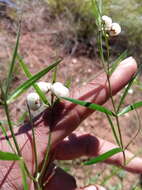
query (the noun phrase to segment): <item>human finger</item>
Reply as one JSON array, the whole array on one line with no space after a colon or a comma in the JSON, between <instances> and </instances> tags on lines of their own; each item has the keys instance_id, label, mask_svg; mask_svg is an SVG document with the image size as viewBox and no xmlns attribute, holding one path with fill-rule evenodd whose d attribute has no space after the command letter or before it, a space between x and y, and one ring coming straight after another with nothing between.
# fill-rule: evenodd
<instances>
[{"instance_id":1,"label":"human finger","mask_svg":"<svg viewBox=\"0 0 142 190\"><path fill-rule=\"evenodd\" d=\"M49 129L50 124L52 124L52 132L51 145L51 149L53 148L67 136L78 127L81 122L90 114L92 113L92 111L83 107L66 102L62 103L59 104L52 110L49 109L40 114L39 116L34 119L35 133L37 148L39 159L39 163L41 163L44 157L47 146L48 139ZM97 77L94 81L90 83L86 86L73 92L72 97L88 101L94 102L98 104L102 104L108 99L109 95L108 85L106 81L106 75L102 75ZM110 79L112 94L116 93L124 87L135 73L137 68L135 60L132 58L127 58L120 64L116 70L112 75ZM32 149L33 149L32 135L31 128L30 124L24 124L23 127L15 128L15 134L19 145L22 150L22 154L23 158L27 161L28 167L30 171L34 172L33 153ZM0 149L3 151L11 152L11 149L8 147L6 139L3 137L1 137ZM3 170L1 176L6 175L7 170ZM9 131L7 134L9 139L12 140ZM1 167L5 167L6 164L1 164ZM17 177L19 177L19 173L16 171ZM10 166L6 167L10 169ZM19 185L19 181L17 180L17 181Z\"/></svg>"},{"instance_id":2,"label":"human finger","mask_svg":"<svg viewBox=\"0 0 142 190\"><path fill-rule=\"evenodd\" d=\"M89 115L94 111L78 105L75 105L71 103L65 102L65 104L63 104L63 113L61 107L55 111L59 117L60 121L56 123L52 135L52 139L53 145L58 143L62 139L67 136L73 131L74 131L81 122ZM79 89L73 91L71 94L72 97L75 98L86 101L93 102L97 104L102 104L106 102L110 95L109 86L106 80L106 76L107 75L103 74L102 75L97 77L95 80L83 87ZM116 94L119 91L127 84L137 70L137 65L135 60L131 57L129 57L120 63L120 64L110 78L111 90L112 95Z\"/></svg>"},{"instance_id":3,"label":"human finger","mask_svg":"<svg viewBox=\"0 0 142 190\"><path fill-rule=\"evenodd\" d=\"M85 134L87 135L83 135L75 136L77 135L72 135L72 137L67 140L65 140L58 144L54 150L55 154L55 159L60 160L70 160L81 157L82 156L95 157L100 155L114 148L117 148L117 146L105 140L94 136L89 134ZM138 157L134 157L134 155L130 152L126 150L125 153L126 159L128 162L125 166L124 163L124 158L123 153L118 153L111 157L104 161L107 163L115 165L120 166L126 170L135 173L142 173L142 159Z\"/></svg>"}]
</instances>

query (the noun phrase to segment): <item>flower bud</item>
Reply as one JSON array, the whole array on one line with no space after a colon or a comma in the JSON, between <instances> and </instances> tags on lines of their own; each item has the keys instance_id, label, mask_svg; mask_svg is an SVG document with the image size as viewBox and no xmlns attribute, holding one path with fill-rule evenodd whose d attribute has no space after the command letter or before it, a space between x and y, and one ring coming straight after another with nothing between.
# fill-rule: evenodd
<instances>
[{"instance_id":1,"label":"flower bud","mask_svg":"<svg viewBox=\"0 0 142 190\"><path fill-rule=\"evenodd\" d=\"M68 97L69 95L69 89L63 85L63 84L59 82L55 82L51 87L51 89L52 93L56 95L58 97Z\"/></svg>"},{"instance_id":2,"label":"flower bud","mask_svg":"<svg viewBox=\"0 0 142 190\"><path fill-rule=\"evenodd\" d=\"M104 22L105 30L110 30L111 28L112 23L112 19L109 17L105 15L103 16L102 17L102 21Z\"/></svg>"},{"instance_id":3,"label":"flower bud","mask_svg":"<svg viewBox=\"0 0 142 190\"><path fill-rule=\"evenodd\" d=\"M29 93L27 96L27 103L29 106L31 110L35 111L40 108L41 104L39 95L37 93L33 92L34 93Z\"/></svg>"},{"instance_id":4,"label":"flower bud","mask_svg":"<svg viewBox=\"0 0 142 190\"><path fill-rule=\"evenodd\" d=\"M133 94L134 92L134 91L131 87L128 91L128 94Z\"/></svg>"},{"instance_id":5,"label":"flower bud","mask_svg":"<svg viewBox=\"0 0 142 190\"><path fill-rule=\"evenodd\" d=\"M42 92L46 93L50 90L51 86L51 83L45 82L41 82L43 81L37 83L37 84L41 91L44 91Z\"/></svg>"},{"instance_id":6,"label":"flower bud","mask_svg":"<svg viewBox=\"0 0 142 190\"><path fill-rule=\"evenodd\" d=\"M121 31L121 26L117 23L112 23L110 33L109 31L110 36L117 36Z\"/></svg>"}]
</instances>

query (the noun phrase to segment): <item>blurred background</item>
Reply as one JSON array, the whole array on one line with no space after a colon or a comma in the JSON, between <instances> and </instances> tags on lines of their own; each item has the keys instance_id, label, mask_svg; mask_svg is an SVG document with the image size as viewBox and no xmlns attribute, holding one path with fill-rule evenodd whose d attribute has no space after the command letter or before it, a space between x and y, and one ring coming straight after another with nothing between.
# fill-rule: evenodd
<instances>
[{"instance_id":1,"label":"blurred background","mask_svg":"<svg viewBox=\"0 0 142 190\"><path fill-rule=\"evenodd\" d=\"M0 0L0 80L5 80L11 59L16 40L16 36L18 29L19 20L22 18L22 24L19 51L33 74L54 61L59 57L64 58L58 69L58 81L64 82L69 79L71 80L71 88L87 84L91 79L95 78L96 74L102 70L98 54L97 43L97 31L93 9L91 0L17 0L13 1L7 0ZM103 0L103 15L111 16L114 22L118 22L122 28L121 34L117 37L109 38L111 56L110 60L113 62L120 54L127 50L128 56L134 56L139 64L141 64L142 52L142 0ZM86 166L82 167L80 163L88 158L81 158L76 160L66 161L58 163L62 168L76 177L78 185L82 186L95 183L102 184L110 190L138 190L142 189L141 183L141 176L128 173L119 168L112 166L108 166L102 163L90 167ZM114 143L114 139L107 121L101 113L95 113L85 120L77 130L78 134L90 133L94 135L101 135L101 137ZM137 115L133 112L122 117L122 131L124 142L126 145L137 130L138 126L138 122ZM16 103L10 106L13 118L13 122L18 125L26 119L26 112L25 97L21 96ZM142 88L141 79L141 75L135 83L128 95L124 104L127 105L142 98L141 92ZM19 84L26 79L17 63L15 68L12 80L11 91ZM131 144L129 148L132 152L141 156L141 143L142 137L140 133ZM0 120L5 120L5 116L1 107L0 110ZM48 74L43 80L51 81L51 74ZM121 95L121 91L114 100L117 102ZM106 106L110 107L109 101ZM142 110L139 109L139 116ZM105 45L104 50L105 53Z\"/></svg>"}]
</instances>

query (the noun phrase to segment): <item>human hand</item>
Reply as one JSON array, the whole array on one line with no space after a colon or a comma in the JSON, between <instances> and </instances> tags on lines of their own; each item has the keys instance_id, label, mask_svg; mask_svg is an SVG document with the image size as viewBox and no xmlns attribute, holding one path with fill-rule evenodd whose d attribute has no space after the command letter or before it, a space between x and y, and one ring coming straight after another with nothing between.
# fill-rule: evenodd
<instances>
[{"instance_id":1,"label":"human hand","mask_svg":"<svg viewBox=\"0 0 142 190\"><path fill-rule=\"evenodd\" d=\"M35 119L34 123L35 127L35 131L36 141L38 156L38 161L39 165L42 163L45 153L47 147L49 128L52 118L52 129L51 150L54 155L54 159L62 160L73 159L79 157L83 155L92 156L97 156L117 146L101 139L90 135L74 136L65 141L63 139L71 134L79 125L84 119L90 115L93 111L81 106L68 102L64 101L55 106L53 110L47 109ZM105 103L109 97L109 91L108 85L106 81L106 76L103 74L87 85L79 89L72 91L71 97L101 104ZM7 189L11 190L16 189L23 189L20 171L17 163L6 162L0 161L0 188L5 190ZM112 94L114 95L126 85L134 74L137 68L135 60L132 58L128 58L123 61L112 75L110 80L111 84ZM24 124L20 129L16 128L15 132L18 143L21 149L22 155L31 173L34 174L34 158L32 142L31 126L28 124ZM67 174L59 168L55 169L55 173L49 181L49 176L45 176L43 182L47 183L44 189L55 190L73 190L77 189L76 184L74 178ZM142 173L142 160L139 158L134 158L127 166L123 166L123 157L122 153L118 153L105 162L110 163L123 167L127 170L133 172ZM10 152L11 151L5 139L6 138L1 138L0 150L6 151ZM130 152L126 151L126 156L128 160L133 156ZM52 164L47 172L54 172L54 167ZM34 189L33 185L29 179L30 189ZM95 186L100 190L104 187ZM93 185L91 190L96 189Z\"/></svg>"}]
</instances>

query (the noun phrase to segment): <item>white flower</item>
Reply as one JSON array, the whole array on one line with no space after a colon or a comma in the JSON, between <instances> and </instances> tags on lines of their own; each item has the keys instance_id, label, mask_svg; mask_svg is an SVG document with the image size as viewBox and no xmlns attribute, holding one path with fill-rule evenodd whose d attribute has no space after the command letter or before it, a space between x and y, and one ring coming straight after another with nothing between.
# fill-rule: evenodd
<instances>
[{"instance_id":1,"label":"white flower","mask_svg":"<svg viewBox=\"0 0 142 190\"><path fill-rule=\"evenodd\" d=\"M58 97L68 97L69 95L69 89L63 85L63 84L59 82L55 82L51 87L51 92L57 96Z\"/></svg>"},{"instance_id":2,"label":"white flower","mask_svg":"<svg viewBox=\"0 0 142 190\"><path fill-rule=\"evenodd\" d=\"M46 93L50 90L51 86L51 83L45 82L41 82L43 81L37 83L37 84L41 91L44 91L42 92Z\"/></svg>"},{"instance_id":3,"label":"white flower","mask_svg":"<svg viewBox=\"0 0 142 190\"><path fill-rule=\"evenodd\" d=\"M117 36L121 31L121 26L117 23L112 23L110 33L109 31L110 36Z\"/></svg>"},{"instance_id":4,"label":"white flower","mask_svg":"<svg viewBox=\"0 0 142 190\"><path fill-rule=\"evenodd\" d=\"M41 104L39 95L37 93L33 92L31 94L30 92L27 96L27 103L29 106L31 110L35 111L40 108Z\"/></svg>"},{"instance_id":5,"label":"white flower","mask_svg":"<svg viewBox=\"0 0 142 190\"><path fill-rule=\"evenodd\" d=\"M110 30L111 28L112 23L112 19L109 17L105 15L101 17L103 18L102 19L104 23L105 29L106 30Z\"/></svg>"},{"instance_id":6,"label":"white flower","mask_svg":"<svg viewBox=\"0 0 142 190\"><path fill-rule=\"evenodd\" d=\"M131 87L128 91L129 94L133 94L134 92L132 88Z\"/></svg>"}]
</instances>

